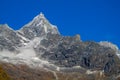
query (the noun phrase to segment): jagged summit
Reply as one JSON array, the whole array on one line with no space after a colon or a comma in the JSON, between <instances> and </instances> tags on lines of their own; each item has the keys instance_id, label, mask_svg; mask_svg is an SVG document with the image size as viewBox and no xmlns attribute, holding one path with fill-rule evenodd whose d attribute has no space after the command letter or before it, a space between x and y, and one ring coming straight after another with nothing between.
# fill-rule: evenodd
<instances>
[{"instance_id":1,"label":"jagged summit","mask_svg":"<svg viewBox=\"0 0 120 80\"><path fill-rule=\"evenodd\" d=\"M43 19L41 18L45 19L45 17L43 13L42 12L33 19Z\"/></svg>"},{"instance_id":2,"label":"jagged summit","mask_svg":"<svg viewBox=\"0 0 120 80\"><path fill-rule=\"evenodd\" d=\"M37 15L37 16L33 18L33 20L29 22L29 23L23 26L24 27L34 27L41 26L41 27L46 24L51 25L51 27L53 27L49 21L47 19L42 12L41 13Z\"/></svg>"},{"instance_id":3,"label":"jagged summit","mask_svg":"<svg viewBox=\"0 0 120 80\"><path fill-rule=\"evenodd\" d=\"M49 22L45 17L43 13L41 12L40 14L33 18L33 20L24 26L27 26L34 25L38 26L43 25L45 23L49 23Z\"/></svg>"},{"instance_id":4,"label":"jagged summit","mask_svg":"<svg viewBox=\"0 0 120 80\"><path fill-rule=\"evenodd\" d=\"M23 35L25 35L25 37L29 39L33 39L34 37L38 37L46 35L50 33L51 34L59 34L59 32L56 26L52 25L45 17L43 13L41 13L34 18L33 19L33 20L24 26L22 27L23 28L18 31ZM26 35L27 33L27 37Z\"/></svg>"},{"instance_id":5,"label":"jagged summit","mask_svg":"<svg viewBox=\"0 0 120 80\"><path fill-rule=\"evenodd\" d=\"M12 28L7 25L9 24L0 24L0 29L5 29L14 30Z\"/></svg>"},{"instance_id":6,"label":"jagged summit","mask_svg":"<svg viewBox=\"0 0 120 80\"><path fill-rule=\"evenodd\" d=\"M55 71L74 72L78 71L87 74L85 73L89 74L89 73L88 69L94 71L104 71L104 73L111 75L112 75L116 74L120 72L120 56L120 52L116 46L108 42L102 42L98 43L93 41L85 41L87 42L81 41L79 34L73 37L71 36L63 36L59 34L59 32L55 26L50 23L44 15L45 14L40 13L40 14L36 16L33 20L24 26L19 30L15 31L16 30L11 30L8 25L0 25L0 61L11 63L16 65L17 64L26 64L31 67L31 66L35 68L36 67L49 70Z\"/></svg>"}]
</instances>

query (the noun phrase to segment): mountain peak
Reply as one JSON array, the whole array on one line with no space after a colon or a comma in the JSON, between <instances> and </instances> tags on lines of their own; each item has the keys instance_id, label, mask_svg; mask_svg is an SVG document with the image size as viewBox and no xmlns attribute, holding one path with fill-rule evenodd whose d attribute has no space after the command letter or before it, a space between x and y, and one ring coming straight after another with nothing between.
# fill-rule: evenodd
<instances>
[{"instance_id":1,"label":"mountain peak","mask_svg":"<svg viewBox=\"0 0 120 80\"><path fill-rule=\"evenodd\" d=\"M41 18L44 17L44 14L41 12L39 15Z\"/></svg>"},{"instance_id":2,"label":"mountain peak","mask_svg":"<svg viewBox=\"0 0 120 80\"><path fill-rule=\"evenodd\" d=\"M42 12L40 14L33 18L33 20L24 26L22 28L20 31L21 32L26 36L27 33L27 38L29 39L33 39L34 37L38 37L46 35L49 33L54 34L59 34L59 32L56 26L52 25L47 19Z\"/></svg>"},{"instance_id":3,"label":"mountain peak","mask_svg":"<svg viewBox=\"0 0 120 80\"><path fill-rule=\"evenodd\" d=\"M0 24L0 29L5 29L14 31L13 30L12 28L7 25L9 24Z\"/></svg>"},{"instance_id":4,"label":"mountain peak","mask_svg":"<svg viewBox=\"0 0 120 80\"><path fill-rule=\"evenodd\" d=\"M44 15L42 12L41 13L37 15L37 16L33 18L33 20L29 22L29 23L22 27L43 27L44 25L48 25L50 28L50 26L53 27L52 25Z\"/></svg>"},{"instance_id":5,"label":"mountain peak","mask_svg":"<svg viewBox=\"0 0 120 80\"><path fill-rule=\"evenodd\" d=\"M46 20L46 19L43 13L41 12L40 14L36 16L33 20L44 20L42 19Z\"/></svg>"}]
</instances>

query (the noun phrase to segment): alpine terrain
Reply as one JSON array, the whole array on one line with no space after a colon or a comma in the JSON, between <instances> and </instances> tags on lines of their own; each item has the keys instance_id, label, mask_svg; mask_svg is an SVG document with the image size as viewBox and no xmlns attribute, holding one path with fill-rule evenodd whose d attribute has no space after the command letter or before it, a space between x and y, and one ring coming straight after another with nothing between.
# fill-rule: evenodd
<instances>
[{"instance_id":1,"label":"alpine terrain","mask_svg":"<svg viewBox=\"0 0 120 80\"><path fill-rule=\"evenodd\" d=\"M120 51L118 47L110 42L104 41L99 42L89 41L82 41L80 37L80 35L70 36L65 36L61 35L57 28L57 26L53 25L45 18L44 14L41 13L38 15L31 21L27 24L23 26L20 30L14 30L10 28L7 24L0 25L0 76L1 80L120 80ZM7 75L8 79L6 77Z\"/></svg>"}]
</instances>

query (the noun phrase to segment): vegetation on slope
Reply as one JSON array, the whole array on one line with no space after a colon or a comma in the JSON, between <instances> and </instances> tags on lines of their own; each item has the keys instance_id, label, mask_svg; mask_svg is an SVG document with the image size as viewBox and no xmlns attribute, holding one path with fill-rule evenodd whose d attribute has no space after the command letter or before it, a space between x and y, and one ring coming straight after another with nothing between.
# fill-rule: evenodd
<instances>
[{"instance_id":1,"label":"vegetation on slope","mask_svg":"<svg viewBox=\"0 0 120 80\"><path fill-rule=\"evenodd\" d=\"M100 71L96 71L95 73L91 74L82 73L78 72L57 72L56 70L55 74L53 71L47 71L43 69L38 68L36 67L35 69L31 68L26 65L17 65L2 63L2 66L4 67L0 68L0 80L11 80L10 78L11 76L12 80L120 80L120 76L111 75L109 76L110 75L105 75L104 73ZM6 70L7 74L5 72Z\"/></svg>"},{"instance_id":2,"label":"vegetation on slope","mask_svg":"<svg viewBox=\"0 0 120 80\"><path fill-rule=\"evenodd\" d=\"M0 65L0 80L11 80L11 79L8 74L4 71L2 67Z\"/></svg>"}]
</instances>

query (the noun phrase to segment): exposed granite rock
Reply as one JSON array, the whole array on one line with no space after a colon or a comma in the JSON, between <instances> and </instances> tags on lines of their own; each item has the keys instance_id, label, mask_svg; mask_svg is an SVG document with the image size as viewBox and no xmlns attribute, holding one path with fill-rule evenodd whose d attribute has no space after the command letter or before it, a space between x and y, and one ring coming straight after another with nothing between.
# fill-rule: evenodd
<instances>
[{"instance_id":1,"label":"exposed granite rock","mask_svg":"<svg viewBox=\"0 0 120 80\"><path fill-rule=\"evenodd\" d=\"M104 75L115 75L120 74L120 59L118 56L118 55L120 52L116 46L110 46L113 45L106 42L99 43L92 41L87 41L85 42L81 40L80 35L72 36L64 36L60 35L60 34L56 27L49 23L49 21L45 18L43 14L39 14L41 15L36 16L32 21L19 30L17 31L13 30L6 25L0 25L0 51L6 50L12 52L17 51L19 51L15 53L19 54L20 49L22 51L26 54L22 54L22 52L19 56L21 56L16 58L19 60L20 57L20 62L22 63L22 61L25 62L24 60L28 61L29 62L33 62L30 64L37 65L35 64L39 65L39 61L37 60L41 60L42 59L47 61L61 68L68 68L67 70L63 69L60 71L64 70L67 72L77 71L78 70L73 68L80 65L79 72L80 68L84 68L81 72L84 72L84 69L87 70L89 70L87 69L95 71L98 70L102 71L106 74ZM28 50L31 50L32 49L35 51L31 51L34 53L32 57L29 58L29 60L25 58L23 59L22 60L21 55L23 56L30 52ZM29 61L33 59L30 58L32 58L37 61L35 61L36 62ZM8 57L10 56L5 57L4 55L5 59L10 58ZM15 60L12 56L13 61L17 60L16 59L15 57ZM7 60L9 63L9 59ZM25 50L26 49L27 49L27 51Z\"/></svg>"},{"instance_id":2,"label":"exposed granite rock","mask_svg":"<svg viewBox=\"0 0 120 80\"><path fill-rule=\"evenodd\" d=\"M18 36L16 32L10 28L9 27L9 26L5 24L6 25L0 25L0 51L3 50L15 51L17 47L20 47L22 45L21 42L23 39L22 38Z\"/></svg>"},{"instance_id":3,"label":"exposed granite rock","mask_svg":"<svg viewBox=\"0 0 120 80\"><path fill-rule=\"evenodd\" d=\"M41 45L45 47L50 50L48 50L44 51L44 55L43 53L42 57L47 59L50 60L50 61L58 66L63 67L70 67L79 66L83 67L87 69L100 70L105 70L103 71L107 74L113 74L119 72L120 70L118 66L120 64L119 61L118 63L119 59L114 50L108 47L106 47L102 46L95 42L91 41L82 42L74 37L62 37L58 35L51 35L49 34L47 38L48 39L45 39L41 41ZM38 47L36 48L40 49L42 48Z\"/></svg>"}]
</instances>

